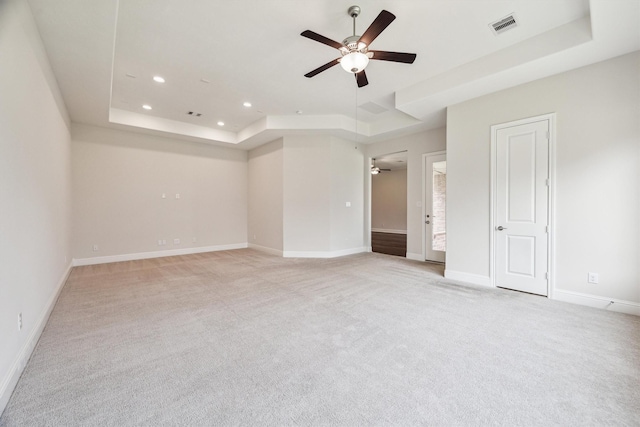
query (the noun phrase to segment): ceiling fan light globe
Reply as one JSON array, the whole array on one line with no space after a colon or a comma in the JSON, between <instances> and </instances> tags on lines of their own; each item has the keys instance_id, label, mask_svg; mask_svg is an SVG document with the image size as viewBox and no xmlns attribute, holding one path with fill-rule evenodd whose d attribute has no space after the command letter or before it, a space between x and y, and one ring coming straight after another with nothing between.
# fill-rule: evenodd
<instances>
[{"instance_id":1,"label":"ceiling fan light globe","mask_svg":"<svg viewBox=\"0 0 640 427\"><path fill-rule=\"evenodd\" d=\"M343 69L348 72L353 73L358 73L364 70L368 63L369 63L369 59L367 55L360 52L352 52L345 55L341 58L340 64Z\"/></svg>"}]
</instances>

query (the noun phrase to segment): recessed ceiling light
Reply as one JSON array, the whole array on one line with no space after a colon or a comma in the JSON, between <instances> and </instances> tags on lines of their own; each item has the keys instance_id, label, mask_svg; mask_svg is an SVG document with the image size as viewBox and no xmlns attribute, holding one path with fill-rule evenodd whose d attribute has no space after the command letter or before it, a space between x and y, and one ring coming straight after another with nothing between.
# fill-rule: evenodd
<instances>
[{"instance_id":1,"label":"recessed ceiling light","mask_svg":"<svg viewBox=\"0 0 640 427\"><path fill-rule=\"evenodd\" d=\"M152 107L150 105L146 104L145 103L142 107L143 109L148 110L152 110Z\"/></svg>"},{"instance_id":2,"label":"recessed ceiling light","mask_svg":"<svg viewBox=\"0 0 640 427\"><path fill-rule=\"evenodd\" d=\"M220 121L218 121L217 124L219 126L224 126L225 124L224 122Z\"/></svg>"},{"instance_id":3,"label":"recessed ceiling light","mask_svg":"<svg viewBox=\"0 0 640 427\"><path fill-rule=\"evenodd\" d=\"M154 76L153 79L155 82L162 83L166 82L165 81L165 79L163 77L159 76Z\"/></svg>"},{"instance_id":4,"label":"recessed ceiling light","mask_svg":"<svg viewBox=\"0 0 640 427\"><path fill-rule=\"evenodd\" d=\"M298 110L297 109L296 114L300 115L303 114L303 111L301 110Z\"/></svg>"},{"instance_id":5,"label":"recessed ceiling light","mask_svg":"<svg viewBox=\"0 0 640 427\"><path fill-rule=\"evenodd\" d=\"M249 102L245 102L244 101L243 106L247 107L251 107L253 105Z\"/></svg>"}]
</instances>

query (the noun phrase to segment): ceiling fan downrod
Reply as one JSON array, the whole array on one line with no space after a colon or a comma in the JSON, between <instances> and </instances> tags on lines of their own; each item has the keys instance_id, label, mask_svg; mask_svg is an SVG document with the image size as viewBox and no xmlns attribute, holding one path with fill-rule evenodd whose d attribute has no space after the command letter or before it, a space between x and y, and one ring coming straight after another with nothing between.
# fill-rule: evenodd
<instances>
[{"instance_id":1,"label":"ceiling fan downrod","mask_svg":"<svg viewBox=\"0 0 640 427\"><path fill-rule=\"evenodd\" d=\"M348 10L349 16L351 16L353 20L353 36L356 36L356 19L359 15L361 11L360 7L356 5L352 5Z\"/></svg>"}]
</instances>

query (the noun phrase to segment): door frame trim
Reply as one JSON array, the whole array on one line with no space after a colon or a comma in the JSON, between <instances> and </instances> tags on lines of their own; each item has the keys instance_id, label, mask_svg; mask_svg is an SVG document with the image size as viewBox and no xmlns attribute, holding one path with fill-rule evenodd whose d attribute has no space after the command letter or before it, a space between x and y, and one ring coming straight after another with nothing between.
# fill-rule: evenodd
<instances>
[{"instance_id":1,"label":"door frame trim","mask_svg":"<svg viewBox=\"0 0 640 427\"><path fill-rule=\"evenodd\" d=\"M490 257L489 278L492 286L496 288L495 262L496 264L495 245L496 203L497 182L496 178L497 168L497 134L498 130L546 120L549 122L549 182L547 218L549 229L547 244L547 261L549 276L547 286L547 296L550 300L554 297L555 287L555 208L556 182L556 112L494 125L491 126L491 138L490 201L489 230L490 242L489 253Z\"/></svg>"},{"instance_id":2,"label":"door frame trim","mask_svg":"<svg viewBox=\"0 0 640 427\"><path fill-rule=\"evenodd\" d=\"M433 156L442 155L446 155L446 150L441 150L439 151L431 152L422 154L422 215L421 219L422 237L422 261L426 261L426 227L425 223L426 207L426 166L427 158ZM445 252L445 265L446 263L446 250Z\"/></svg>"}]
</instances>

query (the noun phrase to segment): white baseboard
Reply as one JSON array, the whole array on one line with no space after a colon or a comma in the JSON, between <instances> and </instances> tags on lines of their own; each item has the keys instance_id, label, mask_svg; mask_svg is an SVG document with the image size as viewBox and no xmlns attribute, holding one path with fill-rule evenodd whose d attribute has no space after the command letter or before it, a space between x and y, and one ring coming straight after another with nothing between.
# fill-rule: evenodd
<instances>
[{"instance_id":1,"label":"white baseboard","mask_svg":"<svg viewBox=\"0 0 640 427\"><path fill-rule=\"evenodd\" d=\"M491 280L489 276L485 276L468 273L461 272L445 269L444 274L445 278L458 281L465 282L477 285L484 286L492 287Z\"/></svg>"},{"instance_id":2,"label":"white baseboard","mask_svg":"<svg viewBox=\"0 0 640 427\"><path fill-rule=\"evenodd\" d=\"M397 234L402 234L406 235L408 231L404 230L390 229L376 228L372 228L371 231L374 232L388 233Z\"/></svg>"},{"instance_id":3,"label":"white baseboard","mask_svg":"<svg viewBox=\"0 0 640 427\"><path fill-rule=\"evenodd\" d=\"M367 252L367 247L359 247L357 248L353 248L341 250L333 251L283 251L283 257L288 258L332 258L355 254L360 253Z\"/></svg>"},{"instance_id":4,"label":"white baseboard","mask_svg":"<svg viewBox=\"0 0 640 427\"><path fill-rule=\"evenodd\" d=\"M235 244L211 246L188 248L150 252L126 254L100 257L73 259L73 266L83 266L126 261L130 261L163 257L185 255L200 253L247 248L249 244L245 243L238 243L240 244Z\"/></svg>"},{"instance_id":5,"label":"white baseboard","mask_svg":"<svg viewBox=\"0 0 640 427\"><path fill-rule=\"evenodd\" d=\"M276 249L263 246L251 243L249 243L248 247L252 249L258 250L267 253L278 256L283 256L283 251Z\"/></svg>"},{"instance_id":6,"label":"white baseboard","mask_svg":"<svg viewBox=\"0 0 640 427\"><path fill-rule=\"evenodd\" d=\"M555 300L578 304L601 309L640 316L640 304L634 302L599 296L563 290L556 289L553 294Z\"/></svg>"},{"instance_id":7,"label":"white baseboard","mask_svg":"<svg viewBox=\"0 0 640 427\"><path fill-rule=\"evenodd\" d=\"M0 384L0 416L9 402L11 396L26 365L46 325L50 315L67 280L71 271L72 263L70 263L63 274L56 287L36 322L25 343L17 355L7 375Z\"/></svg>"},{"instance_id":8,"label":"white baseboard","mask_svg":"<svg viewBox=\"0 0 640 427\"><path fill-rule=\"evenodd\" d=\"M406 258L412 260L421 261L425 261L425 257L420 253L411 253L407 252L406 254Z\"/></svg>"}]
</instances>

